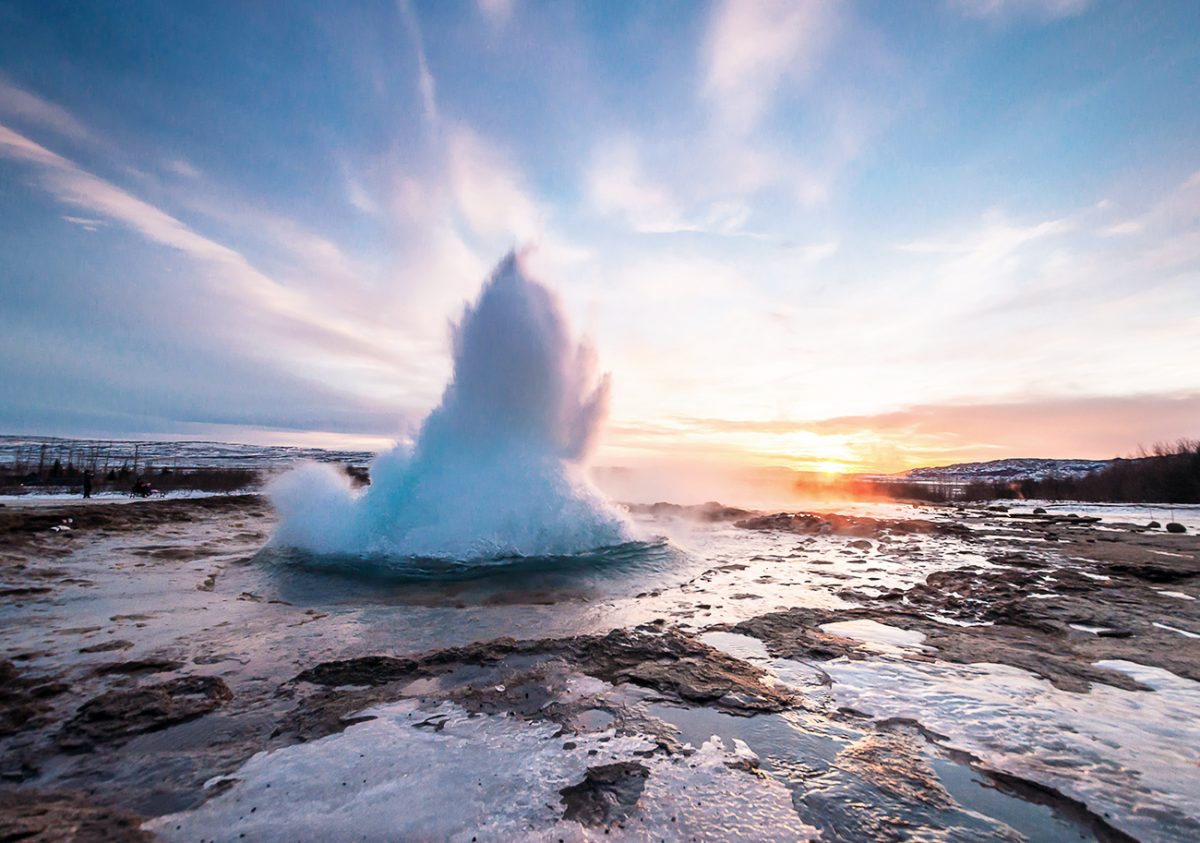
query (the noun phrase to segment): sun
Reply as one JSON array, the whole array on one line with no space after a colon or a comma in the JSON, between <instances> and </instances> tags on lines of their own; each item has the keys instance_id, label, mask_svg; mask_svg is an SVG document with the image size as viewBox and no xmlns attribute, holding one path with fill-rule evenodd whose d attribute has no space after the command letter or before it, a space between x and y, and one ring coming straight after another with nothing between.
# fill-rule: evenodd
<instances>
[{"instance_id":1,"label":"sun","mask_svg":"<svg viewBox=\"0 0 1200 843\"><path fill-rule=\"evenodd\" d=\"M843 474L847 471L847 467L844 463L832 461L823 461L813 464L813 470L825 474L834 474L838 475Z\"/></svg>"}]
</instances>

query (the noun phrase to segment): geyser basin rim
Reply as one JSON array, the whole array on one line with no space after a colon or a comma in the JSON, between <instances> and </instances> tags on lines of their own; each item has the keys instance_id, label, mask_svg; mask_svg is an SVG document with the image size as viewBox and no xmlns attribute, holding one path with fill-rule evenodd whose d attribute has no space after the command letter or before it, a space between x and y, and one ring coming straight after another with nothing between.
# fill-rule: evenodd
<instances>
[{"instance_id":1,"label":"geyser basin rim","mask_svg":"<svg viewBox=\"0 0 1200 843\"><path fill-rule=\"evenodd\" d=\"M534 573L542 569L563 573L603 570L613 572L632 567L643 567L656 562L668 562L674 547L662 536L645 541L633 541L564 555L517 555L460 559L452 557L400 556L378 553L346 554L324 554L288 547L267 547L257 555L256 561L361 579L385 579L393 581L438 580L464 581L492 576L503 570L510 574Z\"/></svg>"}]
</instances>

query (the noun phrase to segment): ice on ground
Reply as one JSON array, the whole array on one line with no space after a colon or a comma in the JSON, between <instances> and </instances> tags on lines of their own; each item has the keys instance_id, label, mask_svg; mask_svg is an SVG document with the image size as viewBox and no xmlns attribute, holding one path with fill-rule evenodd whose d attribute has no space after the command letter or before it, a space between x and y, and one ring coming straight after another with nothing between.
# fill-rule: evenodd
<instances>
[{"instance_id":1,"label":"ice on ground","mask_svg":"<svg viewBox=\"0 0 1200 843\"><path fill-rule=\"evenodd\" d=\"M823 664L834 682L833 691L837 704L888 718L910 718L947 737L949 745L972 753L990 767L1048 785L1080 801L1114 825L1144 841L1200 840L1200 780L1196 766L1200 726L1194 715L1200 708L1200 684L1158 668L1121 661L1100 661L1097 666L1126 673L1154 691L1127 691L1096 683L1087 694L1063 691L1024 670L996 664L952 665L887 658L857 661L840 658Z\"/></svg>"},{"instance_id":2,"label":"ice on ground","mask_svg":"<svg viewBox=\"0 0 1200 843\"><path fill-rule=\"evenodd\" d=\"M739 659L754 662L762 662L771 659L764 643L759 639L739 633L716 631L705 633L699 637L705 644Z\"/></svg>"},{"instance_id":3,"label":"ice on ground","mask_svg":"<svg viewBox=\"0 0 1200 843\"><path fill-rule=\"evenodd\" d=\"M905 650L923 649L924 634L916 631L906 630L871 620L864 619L827 623L819 626L822 631L861 642L880 652L901 652Z\"/></svg>"},{"instance_id":4,"label":"ice on ground","mask_svg":"<svg viewBox=\"0 0 1200 843\"><path fill-rule=\"evenodd\" d=\"M452 702L424 709L414 700L368 709L375 719L349 727L339 735L254 756L228 779L233 787L193 811L158 818L144 826L170 840L194 840L220 830L214 840L291 841L433 839L451 841L637 839L810 840L817 833L799 819L786 786L743 769L754 762L745 744L728 748L715 736L689 756L654 754L654 742L639 736L617 736L611 731L564 739L557 724L524 721L508 716L471 714ZM633 760L647 768L646 784L632 811L618 825L589 827L565 818L561 789L582 782L589 767Z\"/></svg>"},{"instance_id":5,"label":"ice on ground","mask_svg":"<svg viewBox=\"0 0 1200 843\"><path fill-rule=\"evenodd\" d=\"M1158 622L1153 622L1152 625L1158 628L1163 629L1177 633L1182 636L1194 639L1200 639L1200 634L1169 625Z\"/></svg>"}]
</instances>

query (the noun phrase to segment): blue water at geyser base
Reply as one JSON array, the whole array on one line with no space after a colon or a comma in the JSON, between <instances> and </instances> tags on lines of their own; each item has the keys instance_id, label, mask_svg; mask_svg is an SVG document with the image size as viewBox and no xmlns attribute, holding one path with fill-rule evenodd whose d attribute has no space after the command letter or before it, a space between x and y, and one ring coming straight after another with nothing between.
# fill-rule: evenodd
<instances>
[{"instance_id":1,"label":"blue water at geyser base","mask_svg":"<svg viewBox=\"0 0 1200 843\"><path fill-rule=\"evenodd\" d=\"M371 466L371 485L360 490L336 467L313 463L301 465L271 482L267 491L282 520L270 548L310 567L357 569L370 576L385 573L417 577L462 575L462 569L528 559L537 565L582 554L585 567L607 553L636 553L639 543L628 520L591 485L583 470L608 409L609 378L596 376L594 351L574 339L561 306L551 289L531 278L516 252L503 258L452 330L453 375L437 408L425 419L413 443L379 455Z\"/></svg>"}]
</instances>

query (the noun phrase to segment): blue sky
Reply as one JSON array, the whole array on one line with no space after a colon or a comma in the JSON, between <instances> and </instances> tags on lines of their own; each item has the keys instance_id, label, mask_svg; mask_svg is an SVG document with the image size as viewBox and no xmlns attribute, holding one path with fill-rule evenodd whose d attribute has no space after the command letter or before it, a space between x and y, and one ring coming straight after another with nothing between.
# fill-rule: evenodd
<instances>
[{"instance_id":1,"label":"blue sky","mask_svg":"<svg viewBox=\"0 0 1200 843\"><path fill-rule=\"evenodd\" d=\"M6 432L176 436L322 444L376 444L405 435L436 402L449 371L448 325L506 250L532 242L534 269L554 287L614 378L612 417L601 463L709 460L887 470L918 464L1018 455L1107 456L1200 430L1200 4L1068 0L957 0L921 3L744 2L568 3L504 2L310 3L0 2L0 421Z\"/></svg>"}]
</instances>

